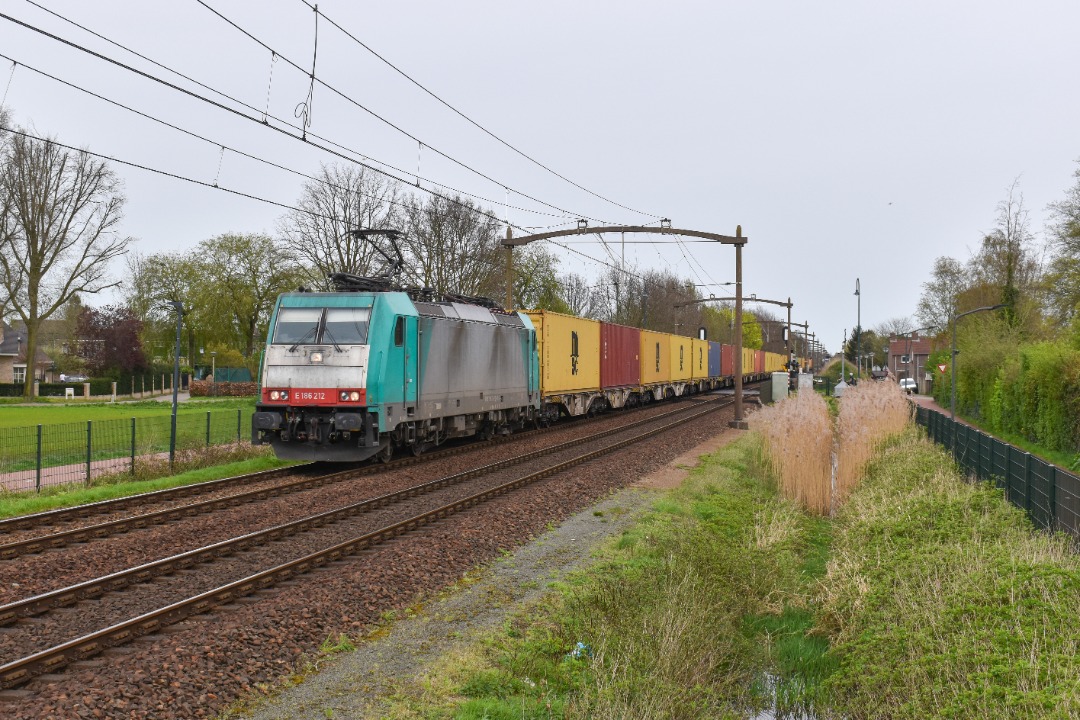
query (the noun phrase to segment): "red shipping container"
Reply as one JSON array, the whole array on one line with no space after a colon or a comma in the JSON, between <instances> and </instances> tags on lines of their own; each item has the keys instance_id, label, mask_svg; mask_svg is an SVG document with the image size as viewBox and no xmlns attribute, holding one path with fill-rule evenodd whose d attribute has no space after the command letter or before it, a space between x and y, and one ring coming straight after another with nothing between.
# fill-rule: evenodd
<instances>
[{"instance_id":1,"label":"red shipping container","mask_svg":"<svg viewBox=\"0 0 1080 720\"><path fill-rule=\"evenodd\" d=\"M754 372L758 374L763 374L765 371L765 351L761 350L755 350L755 365Z\"/></svg>"},{"instance_id":2,"label":"red shipping container","mask_svg":"<svg viewBox=\"0 0 1080 720\"><path fill-rule=\"evenodd\" d=\"M734 346L729 344L723 344L721 348L721 375L727 377L734 375Z\"/></svg>"},{"instance_id":3,"label":"red shipping container","mask_svg":"<svg viewBox=\"0 0 1080 720\"><path fill-rule=\"evenodd\" d=\"M600 335L600 387L605 388L635 386L640 384L640 331L636 328L601 322Z\"/></svg>"}]
</instances>

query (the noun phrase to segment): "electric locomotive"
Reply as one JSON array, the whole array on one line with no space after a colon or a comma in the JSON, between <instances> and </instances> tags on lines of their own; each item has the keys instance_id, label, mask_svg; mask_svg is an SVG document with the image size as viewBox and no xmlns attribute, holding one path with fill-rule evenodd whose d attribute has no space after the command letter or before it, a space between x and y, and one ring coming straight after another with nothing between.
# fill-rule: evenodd
<instances>
[{"instance_id":1,"label":"electric locomotive","mask_svg":"<svg viewBox=\"0 0 1080 720\"><path fill-rule=\"evenodd\" d=\"M382 278L366 278L340 273L332 276L337 292L299 292L280 295L273 313L262 365L260 396L252 420L252 444L270 444L278 457L297 460L360 461L374 457L387 462L397 450L419 453L454 437L502 435L536 420L540 403L535 331L527 315L504 311L487 299L434 294L429 291L394 287Z\"/></svg>"}]
</instances>

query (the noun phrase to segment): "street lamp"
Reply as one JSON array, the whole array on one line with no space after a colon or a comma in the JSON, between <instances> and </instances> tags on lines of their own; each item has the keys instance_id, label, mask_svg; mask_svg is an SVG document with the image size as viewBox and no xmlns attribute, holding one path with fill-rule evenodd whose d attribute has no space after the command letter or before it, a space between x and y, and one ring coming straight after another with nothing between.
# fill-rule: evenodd
<instances>
[{"instance_id":1,"label":"street lamp","mask_svg":"<svg viewBox=\"0 0 1080 720\"><path fill-rule=\"evenodd\" d=\"M857 372L860 377L862 373L861 362L860 358L861 354L861 298L860 281L858 277L856 280L856 288L854 294L857 298L857 329L856 340L857 346L856 350Z\"/></svg>"},{"instance_id":2,"label":"street lamp","mask_svg":"<svg viewBox=\"0 0 1080 720\"><path fill-rule=\"evenodd\" d=\"M182 302L177 301L170 301L169 303L177 314L176 337L174 356L174 367L172 389L171 425L169 465L171 471L173 467L175 456L178 395L179 375L179 355L181 343L181 334L183 310Z\"/></svg>"},{"instance_id":3,"label":"street lamp","mask_svg":"<svg viewBox=\"0 0 1080 720\"><path fill-rule=\"evenodd\" d=\"M951 418L955 423L956 387L957 368L956 363L958 352L956 345L956 321L960 318L977 312L990 311L1006 307L1006 304L996 304L998 305L980 307L953 316L952 323L951 367L950 365L951 377L951 395L950 410Z\"/></svg>"}]
</instances>

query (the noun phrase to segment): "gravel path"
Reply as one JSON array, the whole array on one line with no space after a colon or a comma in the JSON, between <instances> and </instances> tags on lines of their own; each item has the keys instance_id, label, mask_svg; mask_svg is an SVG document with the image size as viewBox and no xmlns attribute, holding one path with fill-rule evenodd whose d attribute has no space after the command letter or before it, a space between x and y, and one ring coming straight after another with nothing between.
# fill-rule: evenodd
<instances>
[{"instance_id":1,"label":"gravel path","mask_svg":"<svg viewBox=\"0 0 1080 720\"><path fill-rule=\"evenodd\" d=\"M620 490L593 506L579 512L524 547L483 569L475 582L460 586L424 607L421 613L395 623L390 632L360 645L357 650L323 661L317 674L267 700L261 701L239 716L253 720L323 720L327 718L373 718L383 716L386 709L383 699L422 675L442 656L468 647L510 617L518 608L541 599L548 585L589 564L596 550L631 526L657 495L652 491L677 487L701 457L739 436L737 431L728 431L710 439L642 478L632 487Z\"/></svg>"}]
</instances>

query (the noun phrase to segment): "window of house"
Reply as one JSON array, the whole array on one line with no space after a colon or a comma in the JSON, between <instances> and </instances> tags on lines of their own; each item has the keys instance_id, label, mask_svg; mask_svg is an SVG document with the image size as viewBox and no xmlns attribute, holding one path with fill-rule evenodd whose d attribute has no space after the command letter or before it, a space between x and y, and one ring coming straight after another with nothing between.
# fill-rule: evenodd
<instances>
[{"instance_id":1,"label":"window of house","mask_svg":"<svg viewBox=\"0 0 1080 720\"><path fill-rule=\"evenodd\" d=\"M25 382L26 372L26 366L15 366L13 369L14 374L13 381L16 384L21 384Z\"/></svg>"}]
</instances>

